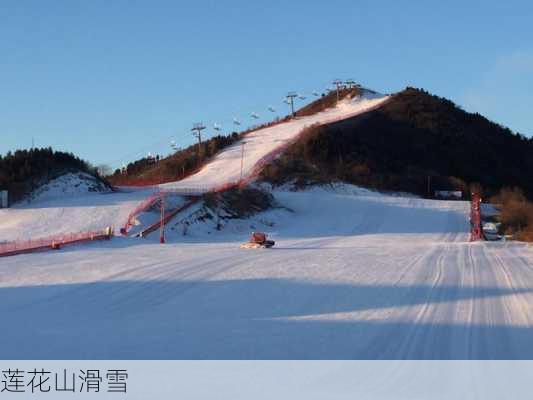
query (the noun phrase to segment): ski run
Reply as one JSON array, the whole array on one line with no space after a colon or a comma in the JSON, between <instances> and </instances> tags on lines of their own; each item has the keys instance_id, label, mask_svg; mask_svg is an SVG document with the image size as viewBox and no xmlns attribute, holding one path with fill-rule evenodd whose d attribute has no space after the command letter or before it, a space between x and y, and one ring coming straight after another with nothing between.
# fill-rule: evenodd
<instances>
[{"instance_id":1,"label":"ski run","mask_svg":"<svg viewBox=\"0 0 533 400\"><path fill-rule=\"evenodd\" d=\"M279 206L248 219L232 219L219 231L211 220L192 224L184 237L182 230L167 228L167 244L160 245L156 234L144 239L117 236L113 240L0 259L0 317L2 321L1 359L486 359L533 359L533 248L518 242L469 242L469 202L425 200L404 194L385 194L340 184L299 191L279 188L272 191ZM0 242L123 225L133 209L153 192L153 188L104 193L90 192L72 175L66 185L80 187L80 191L62 189L61 182L53 182L32 201L0 212ZM249 177L260 158L295 139L305 126L344 119L380 106L388 97L367 94L315 115L258 130L245 137L243 175ZM242 147L240 141L223 151L196 174L182 181L163 185L165 189L205 191L240 179ZM253 230L265 231L276 243L273 249L249 250L239 248Z\"/></svg>"},{"instance_id":2,"label":"ski run","mask_svg":"<svg viewBox=\"0 0 533 400\"><path fill-rule=\"evenodd\" d=\"M193 359L515 359L532 358L533 251L527 245L509 242L468 242L468 202L433 200L378 194L350 186L343 185L300 192L276 190L273 195L285 207L264 212L251 219L231 221L220 233L200 224L191 228L189 236L169 231L169 243L162 245L155 239L116 238L111 241L71 247L62 250L0 259L0 309L3 342L10 345L0 347L0 357L7 359L34 358ZM266 231L276 242L276 247L268 250L243 250L238 247L254 228ZM121 203L119 194L92 194L111 204ZM95 212L78 199L72 203L78 214Z\"/></svg>"}]
</instances>

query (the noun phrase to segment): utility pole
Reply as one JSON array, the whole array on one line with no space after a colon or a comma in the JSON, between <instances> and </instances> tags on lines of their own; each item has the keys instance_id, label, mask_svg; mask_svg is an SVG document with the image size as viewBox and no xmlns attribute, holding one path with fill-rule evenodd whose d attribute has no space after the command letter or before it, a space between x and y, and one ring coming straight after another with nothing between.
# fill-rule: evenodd
<instances>
[{"instance_id":1,"label":"utility pole","mask_svg":"<svg viewBox=\"0 0 533 400\"><path fill-rule=\"evenodd\" d=\"M339 100L339 96L340 86L342 85L342 81L339 79L337 79L332 82L336 87L337 101L338 104Z\"/></svg>"},{"instance_id":2,"label":"utility pole","mask_svg":"<svg viewBox=\"0 0 533 400\"><path fill-rule=\"evenodd\" d=\"M287 100L291 107L291 114L294 118L294 99L299 96L298 95L296 92L289 92L286 97Z\"/></svg>"}]
</instances>

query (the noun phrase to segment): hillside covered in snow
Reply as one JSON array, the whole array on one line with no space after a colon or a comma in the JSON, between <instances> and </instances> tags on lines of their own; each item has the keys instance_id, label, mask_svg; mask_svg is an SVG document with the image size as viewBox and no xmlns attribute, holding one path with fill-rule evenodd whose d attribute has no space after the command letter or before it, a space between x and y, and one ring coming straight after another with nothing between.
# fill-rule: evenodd
<instances>
[{"instance_id":1,"label":"hillside covered in snow","mask_svg":"<svg viewBox=\"0 0 533 400\"><path fill-rule=\"evenodd\" d=\"M470 202L433 200L402 192L381 192L342 182L345 167L381 153L382 169L401 167L405 148L417 149L417 141L384 143L389 128L392 135L402 132L427 144L450 138L440 134L446 124L425 112L426 102L397 103L398 96L382 96L370 92L344 98L334 107L324 107L235 137L184 179L138 189L122 187L110 192L82 173L62 175L34 192L34 199L0 211L0 243L114 226L117 236L108 241L84 243L40 253L21 254L0 259L0 319L10 322L2 326L2 338L10 346L0 346L0 359L516 359L533 358L533 268L533 248L518 242L468 242ZM469 143L468 136L493 147L495 137L524 151L529 142L503 131L488 135L486 143L476 132L486 123L473 116L471 130L451 131L460 143ZM253 231L263 231L277 244L271 249L252 250L239 247ZM413 176L427 172L430 153L419 158L419 168L409 169ZM409 111L421 107L413 117L394 111L403 104ZM400 121L396 128L378 123L396 116ZM295 171L313 185L295 185ZM274 166L284 179L268 179ZM128 222L130 230L120 237L117 230ZM163 232L156 224L170 215ZM317 179L316 168L328 179ZM297 171L292 164L301 154ZM245 188L233 185L240 182L251 184ZM366 126L364 136L357 127ZM350 170L354 175L364 170Z\"/></svg>"},{"instance_id":2,"label":"hillside covered in snow","mask_svg":"<svg viewBox=\"0 0 533 400\"><path fill-rule=\"evenodd\" d=\"M9 323L2 326L2 338L11 345L0 347L0 358L125 359L517 359L532 358L533 316L530 305L533 300L533 251L522 243L468 243L468 203L384 195L345 185L297 192L276 189L273 194L277 203L285 206L260 213L250 218L228 220L223 230L216 230L213 221L191 225L187 234L169 229L167 244L159 244L157 237L123 238L39 254L30 254L2 259L0 271L0 317ZM277 244L271 250L246 250L238 248L252 230L264 230ZM92 194L67 205L90 220L96 211L87 204L117 196Z\"/></svg>"},{"instance_id":3,"label":"hillside covered in snow","mask_svg":"<svg viewBox=\"0 0 533 400\"><path fill-rule=\"evenodd\" d=\"M224 150L206 164L198 173L177 182L160 185L165 189L197 189L201 191L207 191L225 184L239 182L241 178L245 179L253 173L256 165L263 157L267 156L278 148L286 146L295 141L305 128L315 124L324 125L358 115L380 106L387 101L388 96L378 96L368 93L352 98L347 98L340 102L336 107L325 110L313 115L298 118L266 128L257 130L250 133L230 147Z\"/></svg>"},{"instance_id":4,"label":"hillside covered in snow","mask_svg":"<svg viewBox=\"0 0 533 400\"><path fill-rule=\"evenodd\" d=\"M27 200L29 203L33 201L45 201L82 195L93 192L94 193L109 193L112 189L99 179L92 175L82 172L75 173L69 172L58 177L39 187L31 193L29 198Z\"/></svg>"},{"instance_id":5,"label":"hillside covered in snow","mask_svg":"<svg viewBox=\"0 0 533 400\"><path fill-rule=\"evenodd\" d=\"M224 137L217 136L199 145L192 146L154 164L143 159L123 173L115 174L111 179L119 182L164 183L163 188L204 192L216 187L257 176L276 185L295 181L303 184L342 181L381 190L410 192L432 197L436 190L459 190L468 194L470 184L480 184L489 196L506 186L519 186L532 198L533 188L528 172L532 169L533 141L479 115L466 112L448 100L431 94L421 89L409 88L386 97L367 89L356 88L340 91L341 100L337 105L335 91L309 103L296 112L296 117L271 122L262 127Z\"/></svg>"},{"instance_id":6,"label":"hillside covered in snow","mask_svg":"<svg viewBox=\"0 0 533 400\"><path fill-rule=\"evenodd\" d=\"M0 190L7 190L12 204L28 196L34 191L52 180L69 173L83 173L85 176L90 175L96 180L101 180L98 176L96 169L83 160L70 153L55 151L50 148L33 148L29 150L18 150L14 152L8 152L5 156L0 155ZM103 181L100 184L105 185Z\"/></svg>"}]
</instances>

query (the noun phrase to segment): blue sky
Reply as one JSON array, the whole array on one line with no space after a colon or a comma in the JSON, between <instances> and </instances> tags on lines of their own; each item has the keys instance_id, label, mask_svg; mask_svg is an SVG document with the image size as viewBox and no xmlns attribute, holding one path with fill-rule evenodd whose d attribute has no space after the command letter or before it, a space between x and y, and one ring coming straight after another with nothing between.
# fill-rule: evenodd
<instances>
[{"instance_id":1,"label":"blue sky","mask_svg":"<svg viewBox=\"0 0 533 400\"><path fill-rule=\"evenodd\" d=\"M171 139L183 146L193 141L190 131L193 122L202 121L208 125L218 121L228 130L234 115L251 124L249 114L254 111L266 118L269 104L284 111L283 96L291 89L308 95L312 90L323 90L333 78L352 78L366 86L385 93L401 90L408 85L422 87L434 93L451 99L469 111L478 111L493 120L529 136L533 133L531 113L533 78L533 1L288 1L71 1L44 1L4 0L0 8L0 154L19 148L30 147L33 137L37 145L71 151L96 164L107 163L115 167L151 152L169 153Z\"/></svg>"}]
</instances>

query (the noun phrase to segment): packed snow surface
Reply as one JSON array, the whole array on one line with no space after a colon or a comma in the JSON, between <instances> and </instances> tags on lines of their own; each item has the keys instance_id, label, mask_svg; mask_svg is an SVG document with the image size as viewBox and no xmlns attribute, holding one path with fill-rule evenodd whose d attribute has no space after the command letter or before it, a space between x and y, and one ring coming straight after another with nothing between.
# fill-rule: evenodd
<instances>
[{"instance_id":1,"label":"packed snow surface","mask_svg":"<svg viewBox=\"0 0 533 400\"><path fill-rule=\"evenodd\" d=\"M105 193L111 190L95 177L83 172L71 173L66 173L37 188L31 195L31 198L27 200L30 202L52 200L60 198L83 195L89 192L100 193Z\"/></svg>"},{"instance_id":2,"label":"packed snow surface","mask_svg":"<svg viewBox=\"0 0 533 400\"><path fill-rule=\"evenodd\" d=\"M281 207L245 220L226 220L218 231L216 221L198 219L188 226L186 237L175 220L167 229L167 245L157 244L157 235L146 239L121 238L47 252L0 259L0 316L2 322L0 359L156 358L215 359L474 359L533 359L533 251L525 244L506 242L468 243L468 203L379 194L348 185L297 192L279 189L273 193ZM73 177L64 177L39 193L34 200L0 212L0 242L123 225L130 213L152 190L133 190L116 193L97 193L82 185L71 185ZM250 133L245 137L243 175L248 177L257 161L275 149L295 139L305 126L345 119L381 105L388 97L368 95L343 102L336 108ZM240 179L241 142L223 151L194 176L163 187L203 191ZM271 250L246 250L238 248L253 230L265 230L277 245ZM157 210L138 216L141 223L157 219ZM202 204L197 204L187 212L200 211Z\"/></svg>"},{"instance_id":3,"label":"packed snow surface","mask_svg":"<svg viewBox=\"0 0 533 400\"><path fill-rule=\"evenodd\" d=\"M383 104L389 97L365 91L363 95L354 98L342 100L337 107L331 108L313 115L294 119L287 122L254 131L249 134L242 140L222 151L212 160L208 163L197 173L180 181L161 185L164 189L185 190L196 190L203 192L225 184L238 182L241 177L241 156L243 156L242 175L245 178L251 174L256 163L263 157L277 148L294 140L305 127L315 124L325 124L349 118L370 110Z\"/></svg>"},{"instance_id":4,"label":"packed snow surface","mask_svg":"<svg viewBox=\"0 0 533 400\"><path fill-rule=\"evenodd\" d=\"M34 199L28 202L21 202L8 209L0 209L0 242L42 238L67 233L76 233L103 229L108 226L114 226L117 230L125 223L130 212L141 202L153 192L153 190L132 190L117 192L89 192L83 182L77 187L72 186L73 180L67 177L53 182L44 189L39 191Z\"/></svg>"},{"instance_id":5,"label":"packed snow surface","mask_svg":"<svg viewBox=\"0 0 533 400\"><path fill-rule=\"evenodd\" d=\"M0 359L74 358L297 359L336 359L533 358L533 251L524 244L507 242L468 243L468 203L382 195L347 186L342 190L315 189L304 192L274 191L275 197L286 208L274 209L247 220L230 221L221 231L212 231L203 226L191 227L191 235L182 238L177 232L169 234L169 243L161 245L154 239L121 238L50 252L0 259L0 316L2 323ZM239 248L252 229L265 230L277 245L271 250L244 250ZM77 212L92 215L90 208L80 207Z\"/></svg>"}]
</instances>

